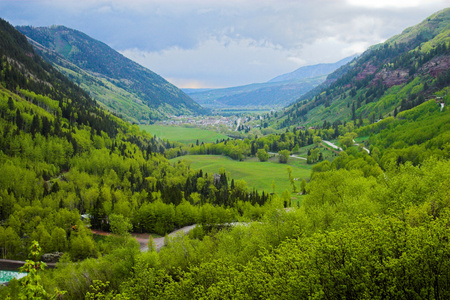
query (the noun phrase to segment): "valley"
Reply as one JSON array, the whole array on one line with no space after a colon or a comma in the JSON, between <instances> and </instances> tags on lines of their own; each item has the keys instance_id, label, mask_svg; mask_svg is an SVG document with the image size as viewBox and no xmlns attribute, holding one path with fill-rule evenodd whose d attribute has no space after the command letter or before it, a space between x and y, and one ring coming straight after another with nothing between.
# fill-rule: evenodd
<instances>
[{"instance_id":1,"label":"valley","mask_svg":"<svg viewBox=\"0 0 450 300\"><path fill-rule=\"evenodd\" d=\"M275 193L280 194L285 191L292 192L292 186L289 180L289 175L287 171L287 166L291 166L295 186L299 186L301 181L308 178L311 170L311 166L307 165L306 161L291 159L288 164L282 164L278 163L278 159L273 155L267 162L260 162L256 159L248 159L244 161L236 161L223 156L211 155L191 155L176 158L171 160L171 162L185 161L191 168L204 171L209 174L220 174L220 169L224 169L227 173L227 177L236 180L243 180L246 184L249 190L255 189L259 191L265 191L265 193Z\"/></svg>"},{"instance_id":2,"label":"valley","mask_svg":"<svg viewBox=\"0 0 450 300\"><path fill-rule=\"evenodd\" d=\"M392 37L338 63L305 67L276 77L267 82L227 89L181 90L167 80L80 31L61 26L41 27L15 26L0 18L0 265L6 260L25 261L21 271L27 275L0 287L0 299L394 299L446 299L450 297L450 123L450 8L446 8ZM237 45L228 42L229 51Z\"/></svg>"},{"instance_id":3,"label":"valley","mask_svg":"<svg viewBox=\"0 0 450 300\"><path fill-rule=\"evenodd\" d=\"M219 130L210 130L202 128L196 127L182 127L179 125L140 125L139 127L143 130L156 136L162 139L179 142L185 144L194 144L198 142L201 143L212 143L220 140L230 138L224 134ZM215 122L210 124L211 127L217 125ZM227 134L228 130L221 131Z\"/></svg>"},{"instance_id":4,"label":"valley","mask_svg":"<svg viewBox=\"0 0 450 300\"><path fill-rule=\"evenodd\" d=\"M186 89L185 92L197 102L204 107L221 110L230 109L246 109L254 107L268 107L270 110L279 109L295 101L301 96L317 86L326 80L326 76L345 64L352 60L357 56L352 56L343 59L335 63L325 64L320 64L303 67L289 73L280 75L264 83L258 83L242 86L217 89Z\"/></svg>"}]
</instances>

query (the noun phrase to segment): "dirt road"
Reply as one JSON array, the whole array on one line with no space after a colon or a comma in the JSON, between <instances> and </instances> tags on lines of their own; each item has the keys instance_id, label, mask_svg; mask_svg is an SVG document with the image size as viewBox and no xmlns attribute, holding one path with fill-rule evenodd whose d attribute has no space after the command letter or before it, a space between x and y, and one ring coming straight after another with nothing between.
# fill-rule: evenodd
<instances>
[{"instance_id":1,"label":"dirt road","mask_svg":"<svg viewBox=\"0 0 450 300\"><path fill-rule=\"evenodd\" d=\"M148 242L150 235L151 234L143 233L142 234L136 233L132 233L131 235L137 240L140 245L140 249L142 253L143 252L148 251ZM169 237L174 236L180 233L186 234L193 229L197 225L193 225L187 226L172 232L168 235ZM155 244L156 247L156 251L160 252L160 250L164 245L164 237L160 237L158 238L154 238L153 240ZM110 234L112 233L103 231L97 230L93 230L91 231L95 234L104 235L112 235Z\"/></svg>"},{"instance_id":2,"label":"dirt road","mask_svg":"<svg viewBox=\"0 0 450 300\"><path fill-rule=\"evenodd\" d=\"M167 236L171 237L181 233L186 234L193 229L197 225L193 225L187 226L180 229L174 231ZM156 248L156 251L159 252L160 250L164 245L164 237L159 237L161 238L154 238L153 240L155 244ZM148 246L147 241L148 243L148 238L147 236L147 240L143 241L143 243L138 239L137 239L140 244L140 248L141 252L149 251L148 250Z\"/></svg>"}]
</instances>

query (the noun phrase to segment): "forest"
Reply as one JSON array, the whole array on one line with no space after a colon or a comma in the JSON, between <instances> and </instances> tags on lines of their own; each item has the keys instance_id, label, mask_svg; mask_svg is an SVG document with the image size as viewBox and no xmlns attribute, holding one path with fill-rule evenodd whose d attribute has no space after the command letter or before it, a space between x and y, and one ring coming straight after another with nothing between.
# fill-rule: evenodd
<instances>
[{"instance_id":1,"label":"forest","mask_svg":"<svg viewBox=\"0 0 450 300\"><path fill-rule=\"evenodd\" d=\"M89 95L42 60L19 32L6 22L0 19L0 34L5 42L0 44L0 251L2 258L27 260L22 270L28 273L27 279L15 280L0 288L0 297L4 299L263 299L447 299L450 295L450 250L449 246L450 190L450 123L448 71L427 76L427 90L420 76L401 87L383 87L381 92L373 86L366 96L374 103L395 92L412 101L421 100L377 121L362 115L344 120L326 121L313 129L287 128L283 133L241 140L222 140L215 143L183 145L158 139L101 108ZM222 154L238 160L257 155L262 162L268 152L290 153L306 146L317 145L323 139L337 139L343 149L332 159L311 158L309 162L314 163L309 181L298 182L299 189L293 189L301 201L291 206L291 193L271 194L250 190L244 181L231 179L223 168L218 174L207 174L200 170L193 170L182 160L172 164L167 159L186 154ZM411 51L409 59L416 59L414 49L421 43L378 48L377 57L382 60L387 56ZM142 251L130 232L165 236L165 246L158 252L152 236L148 240L148 251ZM41 261L43 253L63 252L55 268L47 268ZM192 224L198 224L189 234L167 235L175 229ZM93 237L92 228L113 233L101 239ZM447 56L448 43L428 53ZM353 139L367 136L363 145L355 145ZM319 97L333 96L332 86ZM351 78L354 84L366 80ZM354 110L356 115L362 111L362 106Z\"/></svg>"},{"instance_id":2,"label":"forest","mask_svg":"<svg viewBox=\"0 0 450 300\"><path fill-rule=\"evenodd\" d=\"M90 231L80 216L88 213L90 217L90 228L110 230L109 216L119 215L131 224L133 232L154 232L162 235L189 224L200 223L227 223L248 212L249 207L264 205L270 195L250 190L240 182L228 181L224 170L219 180L214 181L214 176L190 169L183 163L172 165L157 150L165 147L161 141L103 110L85 93L37 57L22 36L3 21L3 31L12 31L11 45L4 45L0 70L0 121L1 147L0 197L1 214L0 239L2 258L26 258L26 250L33 241L38 241L44 253L57 251L70 253L71 259L76 260L99 256L101 251L95 245ZM14 40L23 41L27 52L20 48ZM24 68L33 74L35 79L23 72ZM36 85L36 77L43 81ZM52 88L59 85L58 91Z\"/></svg>"}]
</instances>

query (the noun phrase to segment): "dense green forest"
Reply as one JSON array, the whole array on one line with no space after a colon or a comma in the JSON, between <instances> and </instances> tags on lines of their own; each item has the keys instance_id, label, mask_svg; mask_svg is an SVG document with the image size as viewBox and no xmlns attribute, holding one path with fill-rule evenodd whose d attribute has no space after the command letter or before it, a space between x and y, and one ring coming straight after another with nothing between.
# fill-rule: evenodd
<instances>
[{"instance_id":1,"label":"dense green forest","mask_svg":"<svg viewBox=\"0 0 450 300\"><path fill-rule=\"evenodd\" d=\"M375 122L347 119L321 121L316 129L290 129L281 134L244 140L226 140L211 144L184 146L164 143L99 108L85 93L41 60L22 36L6 22L1 21L0 32L7 46L1 45L0 109L1 113L0 191L1 207L0 247L3 257L24 258L29 248L38 261L36 240L42 252L61 251L65 253L54 270L31 271L27 280L14 281L0 289L2 298L36 297L49 298L58 294L67 299L318 299L447 299L450 295L450 249L449 245L450 191L450 124L448 70L440 70L388 88L392 95L404 95L406 103L421 100ZM238 159L268 151L289 151L332 138L338 139L343 149L334 159L314 164L309 182L300 182L301 201L297 207L289 207L290 193L268 195L246 190L244 182L230 180L224 169L219 176L189 169L182 161L171 166L166 158L186 152L224 154ZM130 237L129 231L167 233L175 228L194 223L200 224L190 234L166 238L166 245L158 253L151 237L148 242L149 251L141 252L135 239ZM89 213L91 227L109 230L116 234L98 242L93 241L91 231L81 219L83 213ZM438 35L430 34L412 46L410 59L420 59L414 55L416 47L426 50L428 41ZM411 41L396 37L397 47L377 47L386 51L411 47ZM438 57L446 57L449 47L446 40L429 52L440 51ZM421 84L434 96L429 101L417 86ZM372 103L380 103L384 96L375 92ZM356 137L364 138L364 144L354 145ZM332 85L319 94L332 94ZM356 84L358 75L354 74L348 81Z\"/></svg>"},{"instance_id":2,"label":"dense green forest","mask_svg":"<svg viewBox=\"0 0 450 300\"><path fill-rule=\"evenodd\" d=\"M1 20L2 44L0 48L1 63L0 68L0 146L0 202L1 210L0 245L2 258L25 258L28 247L34 239L38 241L44 253L58 251L70 253L70 259L77 260L100 255L102 250L93 242L91 233L82 220L79 214L89 214L91 228L111 230L111 216L120 216L131 225L134 232L153 232L163 235L175 229L189 224L200 223L210 224L231 222L267 201L270 195L247 190L247 186L238 181L228 180L225 171L214 181L214 175L192 170L182 163L172 165L158 152L163 152L167 144L112 115L99 107L87 94L43 61L33 50L24 37L6 22Z\"/></svg>"},{"instance_id":3,"label":"dense green forest","mask_svg":"<svg viewBox=\"0 0 450 300\"><path fill-rule=\"evenodd\" d=\"M311 130L296 130L295 127L293 132L286 131L285 133L269 135L252 139L247 138L243 140L236 139L234 140L227 139L217 140L216 143L206 143L186 145L168 148L164 152L167 158L172 158L188 154L195 155L202 155L206 154L213 155L225 155L236 160L242 160L248 157L257 155L258 150L262 150L266 152L273 152L277 153L284 150L296 152L302 147L319 143L322 137L324 139L337 138L339 135L337 133L339 129ZM341 126L341 132L347 130Z\"/></svg>"}]
</instances>

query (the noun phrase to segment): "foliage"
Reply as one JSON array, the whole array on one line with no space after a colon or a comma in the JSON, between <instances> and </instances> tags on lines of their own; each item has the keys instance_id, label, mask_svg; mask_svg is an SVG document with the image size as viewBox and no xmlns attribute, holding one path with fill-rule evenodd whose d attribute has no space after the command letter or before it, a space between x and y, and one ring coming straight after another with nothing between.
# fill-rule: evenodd
<instances>
[{"instance_id":1,"label":"foliage","mask_svg":"<svg viewBox=\"0 0 450 300\"><path fill-rule=\"evenodd\" d=\"M278 152L278 156L280 164L281 163L287 163L289 159L290 155L290 151L286 150L282 150Z\"/></svg>"},{"instance_id":2,"label":"foliage","mask_svg":"<svg viewBox=\"0 0 450 300\"><path fill-rule=\"evenodd\" d=\"M315 139L318 144L322 139L328 139L332 138L336 131L330 130L317 131L315 130L293 130L293 132L287 131L280 134L271 134L261 137L256 136L251 139L247 138L242 140L238 139L233 140L227 139L217 140L216 143L205 143L181 147L176 150L176 156L179 156L187 154L194 155L224 155L236 160L242 160L256 155L258 150L263 149L267 152L273 152L278 153L279 151L286 150L290 151L313 144ZM166 151L166 156L168 156L168 152Z\"/></svg>"},{"instance_id":3,"label":"foliage","mask_svg":"<svg viewBox=\"0 0 450 300\"><path fill-rule=\"evenodd\" d=\"M259 161L264 162L268 160L269 158L269 154L263 149L258 149L256 154L259 160Z\"/></svg>"},{"instance_id":4,"label":"foliage","mask_svg":"<svg viewBox=\"0 0 450 300\"><path fill-rule=\"evenodd\" d=\"M356 59L328 76L326 81L310 92L301 97L278 117L276 124L277 128L283 128L299 124L306 124L319 125L325 120L329 122L352 122L357 126L361 126L367 123L374 123L381 119L394 115L399 111L404 111L421 104L428 98L435 97L434 93L449 84L448 68L439 66L446 66L450 55L448 33L450 9L444 9L417 25L381 44L373 46Z\"/></svg>"},{"instance_id":5,"label":"foliage","mask_svg":"<svg viewBox=\"0 0 450 300\"><path fill-rule=\"evenodd\" d=\"M420 297L435 299L448 296L450 289L448 282L448 233L449 204L448 199L449 162L432 159L420 167L409 165L391 168L383 177L363 177L358 169L350 171L343 169L325 171L315 175L308 187L308 194L300 209L292 209L288 212L283 209L283 198L274 197L260 222L239 225L204 236L201 240L180 236L170 239L168 245L160 253L150 252L139 255L133 270L119 288L121 295L136 299L154 298L177 299L226 297L247 299L262 298L295 298L326 297L337 298L343 295L350 298L397 298Z\"/></svg>"},{"instance_id":6,"label":"foliage","mask_svg":"<svg viewBox=\"0 0 450 300\"><path fill-rule=\"evenodd\" d=\"M60 297L66 293L55 288L54 294L49 294L44 288L41 281L40 271L47 267L45 263L37 261L40 256L41 249L39 245L36 241L33 241L29 249L32 260L27 260L23 267L19 270L28 274L21 281L23 288L19 297L21 299L55 299Z\"/></svg>"}]
</instances>

